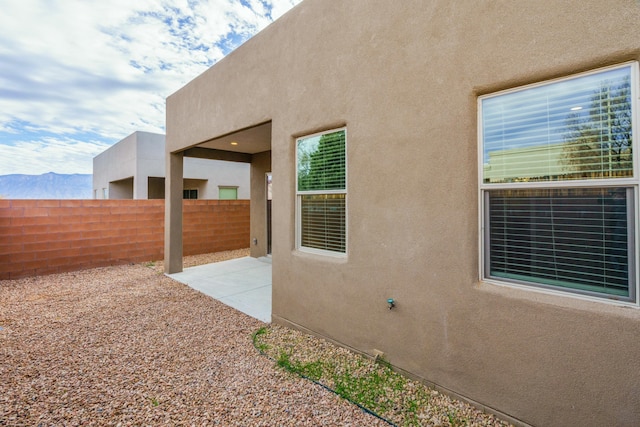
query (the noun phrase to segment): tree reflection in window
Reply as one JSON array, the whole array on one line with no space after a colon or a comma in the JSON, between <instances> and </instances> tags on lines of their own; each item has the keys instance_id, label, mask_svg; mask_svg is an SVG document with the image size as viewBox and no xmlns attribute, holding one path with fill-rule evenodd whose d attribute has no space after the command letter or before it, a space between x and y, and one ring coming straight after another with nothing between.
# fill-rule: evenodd
<instances>
[{"instance_id":1,"label":"tree reflection in window","mask_svg":"<svg viewBox=\"0 0 640 427\"><path fill-rule=\"evenodd\" d=\"M303 139L298 142L298 191L337 190L344 190L346 186L346 163L345 140L345 130L321 135L320 137Z\"/></svg>"},{"instance_id":2,"label":"tree reflection in window","mask_svg":"<svg viewBox=\"0 0 640 427\"><path fill-rule=\"evenodd\" d=\"M596 90L591 98L591 102L586 118L580 110L571 112L567 118L566 123L567 130L563 152L563 162L566 169L576 174L576 178L599 178L632 176L633 167L632 160L631 107L631 91L629 75L619 84L609 81L601 83L600 88Z\"/></svg>"}]
</instances>

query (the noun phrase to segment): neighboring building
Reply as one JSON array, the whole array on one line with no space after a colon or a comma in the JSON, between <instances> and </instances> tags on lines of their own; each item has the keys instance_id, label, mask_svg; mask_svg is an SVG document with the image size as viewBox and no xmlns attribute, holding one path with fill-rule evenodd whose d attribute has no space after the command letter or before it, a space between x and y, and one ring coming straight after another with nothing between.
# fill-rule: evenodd
<instances>
[{"instance_id":1,"label":"neighboring building","mask_svg":"<svg viewBox=\"0 0 640 427\"><path fill-rule=\"evenodd\" d=\"M488 152L488 162L483 163L483 177L489 182L503 182L510 179L515 176L522 181L548 180L549 177L557 177L563 175L568 166L563 161L564 143L557 143L552 145L535 145L530 147L493 150Z\"/></svg>"},{"instance_id":2,"label":"neighboring building","mask_svg":"<svg viewBox=\"0 0 640 427\"><path fill-rule=\"evenodd\" d=\"M93 199L163 199L165 195L165 135L137 131L117 143L93 159ZM189 158L184 160L183 199L249 199L249 166L244 163Z\"/></svg>"},{"instance_id":3,"label":"neighboring building","mask_svg":"<svg viewBox=\"0 0 640 427\"><path fill-rule=\"evenodd\" d=\"M252 257L269 252L266 177L272 172L273 322L307 330L367 355L383 352L390 364L448 392L532 425L636 425L640 419L640 311L638 287L638 254L640 174L637 166L639 114L640 4L637 0L533 1L474 1L420 0L360 2L349 0L306 0L167 99L168 200L165 218L165 267L169 273L182 270L181 212L183 157L241 160L251 164L251 219ZM487 177L483 168L494 163Z\"/></svg>"}]
</instances>

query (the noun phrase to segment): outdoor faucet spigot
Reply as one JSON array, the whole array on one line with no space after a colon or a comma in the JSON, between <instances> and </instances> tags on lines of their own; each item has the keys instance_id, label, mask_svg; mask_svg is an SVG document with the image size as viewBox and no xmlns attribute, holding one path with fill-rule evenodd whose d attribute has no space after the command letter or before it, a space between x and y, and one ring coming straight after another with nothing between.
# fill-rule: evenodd
<instances>
[{"instance_id":1,"label":"outdoor faucet spigot","mask_svg":"<svg viewBox=\"0 0 640 427\"><path fill-rule=\"evenodd\" d=\"M388 308L391 310L393 307L394 309L395 303L394 299L390 298L387 300L388 306Z\"/></svg>"}]
</instances>

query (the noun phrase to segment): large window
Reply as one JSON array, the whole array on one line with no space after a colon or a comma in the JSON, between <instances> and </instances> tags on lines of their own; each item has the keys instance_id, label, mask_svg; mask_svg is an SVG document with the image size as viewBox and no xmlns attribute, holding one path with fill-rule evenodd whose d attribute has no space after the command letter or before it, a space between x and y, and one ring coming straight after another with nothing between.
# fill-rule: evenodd
<instances>
[{"instance_id":1,"label":"large window","mask_svg":"<svg viewBox=\"0 0 640 427\"><path fill-rule=\"evenodd\" d=\"M633 155L636 145L638 64L632 63L486 96L479 98L480 119L481 213L483 226L482 241L482 274L485 279L546 288L632 302L636 302L638 261L636 252L638 191L638 171Z\"/></svg>"},{"instance_id":2,"label":"large window","mask_svg":"<svg viewBox=\"0 0 640 427\"><path fill-rule=\"evenodd\" d=\"M297 186L297 248L334 254L346 254L346 129L339 129L296 139Z\"/></svg>"}]
</instances>

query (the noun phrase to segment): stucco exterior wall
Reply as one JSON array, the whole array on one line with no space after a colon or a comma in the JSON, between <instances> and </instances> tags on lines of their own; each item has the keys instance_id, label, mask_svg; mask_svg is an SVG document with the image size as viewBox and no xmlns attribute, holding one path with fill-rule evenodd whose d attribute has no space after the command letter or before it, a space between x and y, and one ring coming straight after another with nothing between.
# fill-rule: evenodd
<instances>
[{"instance_id":1,"label":"stucco exterior wall","mask_svg":"<svg viewBox=\"0 0 640 427\"><path fill-rule=\"evenodd\" d=\"M252 257L257 257L266 256L268 251L267 242L267 227L266 223L267 193L266 174L271 171L271 152L264 152L253 155L253 161L251 164L251 186L252 190L251 199L251 225L250 229L252 234L250 250Z\"/></svg>"},{"instance_id":2,"label":"stucco exterior wall","mask_svg":"<svg viewBox=\"0 0 640 427\"><path fill-rule=\"evenodd\" d=\"M198 185L194 185L189 188L199 188L199 197L207 199L219 199L219 186L238 186L238 199L250 199L250 166L244 163L228 162L223 161L192 158L184 158L184 176L185 180L193 179L202 180L206 178L206 182L202 182ZM187 184L185 181L185 189Z\"/></svg>"},{"instance_id":3,"label":"stucco exterior wall","mask_svg":"<svg viewBox=\"0 0 640 427\"><path fill-rule=\"evenodd\" d=\"M134 177L136 173L137 137L137 133L133 133L100 154L93 159L93 178L94 198L100 199L109 198L111 195L107 192L103 192L102 189L109 189L109 183L112 182Z\"/></svg>"},{"instance_id":4,"label":"stucco exterior wall","mask_svg":"<svg viewBox=\"0 0 640 427\"><path fill-rule=\"evenodd\" d=\"M151 199L148 177L164 177L165 173L164 169L165 163L164 145L165 135L145 132L136 132L137 139L136 142L136 153L135 186L135 199ZM154 189L150 190L154 194Z\"/></svg>"},{"instance_id":5,"label":"stucco exterior wall","mask_svg":"<svg viewBox=\"0 0 640 427\"><path fill-rule=\"evenodd\" d=\"M438 386L532 425L634 425L640 417L640 310L479 282L479 243L477 99L480 95L640 58L640 5L636 0L538 1L476 1L422 0L390 1L305 0L288 14L167 99L167 150L173 152L252 125L272 120L273 221L273 320L313 331L366 354L381 350L392 364ZM295 174L294 137L343 126L347 126L348 221L348 253L346 259L310 255L295 249ZM386 298L396 299L396 309L387 309Z\"/></svg>"},{"instance_id":6,"label":"stucco exterior wall","mask_svg":"<svg viewBox=\"0 0 640 427\"><path fill-rule=\"evenodd\" d=\"M119 200L128 199L134 199L135 190L134 185L134 178L132 177L121 180L108 182L108 186L109 190L107 194L109 199Z\"/></svg>"},{"instance_id":7,"label":"stucco exterior wall","mask_svg":"<svg viewBox=\"0 0 640 427\"><path fill-rule=\"evenodd\" d=\"M164 197L161 188L165 185L154 182L149 186L149 178L163 178L165 174L165 135L137 131L125 138L94 158L93 177L94 196L99 199L103 198L102 188L112 188L107 194L110 199L143 199ZM250 195L249 179L250 169L248 164L189 158L184 158L184 178L197 181L185 181L185 188L198 189L198 198L203 199L218 199L218 186L238 186L238 199L249 199ZM132 182L123 180L131 178Z\"/></svg>"}]
</instances>

